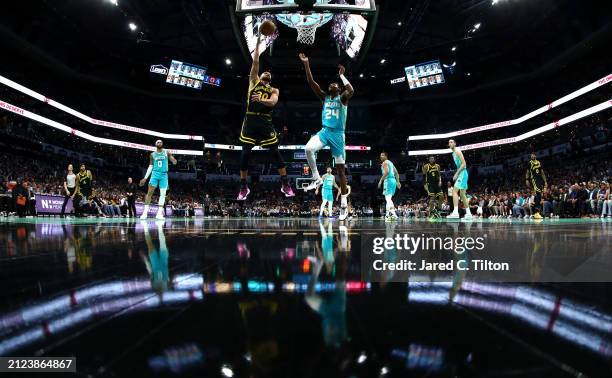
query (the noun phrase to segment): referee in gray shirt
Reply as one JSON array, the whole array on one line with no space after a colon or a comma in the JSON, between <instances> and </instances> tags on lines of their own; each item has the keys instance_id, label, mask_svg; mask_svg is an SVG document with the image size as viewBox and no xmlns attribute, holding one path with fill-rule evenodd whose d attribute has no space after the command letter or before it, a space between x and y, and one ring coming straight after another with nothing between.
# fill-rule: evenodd
<instances>
[{"instance_id":1,"label":"referee in gray shirt","mask_svg":"<svg viewBox=\"0 0 612 378\"><path fill-rule=\"evenodd\" d=\"M64 201L62 207L61 213L61 217L65 217L65 211L66 205L69 199L73 199L75 194L76 184L76 176L73 171L73 165L69 163L68 168L68 172L66 176L66 180L64 182ZM73 206L74 208L74 203Z\"/></svg>"}]
</instances>

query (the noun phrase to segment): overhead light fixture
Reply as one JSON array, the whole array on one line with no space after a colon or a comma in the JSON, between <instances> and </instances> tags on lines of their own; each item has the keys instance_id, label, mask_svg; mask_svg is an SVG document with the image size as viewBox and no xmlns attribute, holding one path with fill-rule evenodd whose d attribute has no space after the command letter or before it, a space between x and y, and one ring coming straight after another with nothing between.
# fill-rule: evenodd
<instances>
[{"instance_id":1,"label":"overhead light fixture","mask_svg":"<svg viewBox=\"0 0 612 378\"><path fill-rule=\"evenodd\" d=\"M234 375L234 373L232 369L229 365L225 364L221 366L221 373L223 377L232 378Z\"/></svg>"},{"instance_id":2,"label":"overhead light fixture","mask_svg":"<svg viewBox=\"0 0 612 378\"><path fill-rule=\"evenodd\" d=\"M136 31L138 28L136 24L132 22L130 22L128 26L131 31Z\"/></svg>"},{"instance_id":3,"label":"overhead light fixture","mask_svg":"<svg viewBox=\"0 0 612 378\"><path fill-rule=\"evenodd\" d=\"M386 59L384 58L380 60L380 64L385 64L386 63Z\"/></svg>"},{"instance_id":4,"label":"overhead light fixture","mask_svg":"<svg viewBox=\"0 0 612 378\"><path fill-rule=\"evenodd\" d=\"M457 50L457 48L458 47L454 46L451 48L451 52L452 50L453 52Z\"/></svg>"},{"instance_id":5,"label":"overhead light fixture","mask_svg":"<svg viewBox=\"0 0 612 378\"><path fill-rule=\"evenodd\" d=\"M116 6L118 6L118 0L108 0L109 2L110 3Z\"/></svg>"},{"instance_id":6,"label":"overhead light fixture","mask_svg":"<svg viewBox=\"0 0 612 378\"><path fill-rule=\"evenodd\" d=\"M474 25L474 29L477 30L480 28L481 24L482 23L477 23Z\"/></svg>"},{"instance_id":7,"label":"overhead light fixture","mask_svg":"<svg viewBox=\"0 0 612 378\"><path fill-rule=\"evenodd\" d=\"M358 75L360 76L358 77L363 78L364 76L364 74L362 73Z\"/></svg>"},{"instance_id":8,"label":"overhead light fixture","mask_svg":"<svg viewBox=\"0 0 612 378\"><path fill-rule=\"evenodd\" d=\"M367 354L366 356L365 352L363 352L358 356L357 363L359 364L363 364L367 359Z\"/></svg>"},{"instance_id":9,"label":"overhead light fixture","mask_svg":"<svg viewBox=\"0 0 612 378\"><path fill-rule=\"evenodd\" d=\"M496 5L499 1L500 0L492 0L492 5Z\"/></svg>"},{"instance_id":10,"label":"overhead light fixture","mask_svg":"<svg viewBox=\"0 0 612 378\"><path fill-rule=\"evenodd\" d=\"M227 65L231 65L232 63L231 59L230 58L226 58L225 60L225 64Z\"/></svg>"},{"instance_id":11,"label":"overhead light fixture","mask_svg":"<svg viewBox=\"0 0 612 378\"><path fill-rule=\"evenodd\" d=\"M471 76L471 73L469 72L465 75L470 76Z\"/></svg>"},{"instance_id":12,"label":"overhead light fixture","mask_svg":"<svg viewBox=\"0 0 612 378\"><path fill-rule=\"evenodd\" d=\"M396 23L398 24L396 25L401 26L402 24L402 22L400 21Z\"/></svg>"}]
</instances>

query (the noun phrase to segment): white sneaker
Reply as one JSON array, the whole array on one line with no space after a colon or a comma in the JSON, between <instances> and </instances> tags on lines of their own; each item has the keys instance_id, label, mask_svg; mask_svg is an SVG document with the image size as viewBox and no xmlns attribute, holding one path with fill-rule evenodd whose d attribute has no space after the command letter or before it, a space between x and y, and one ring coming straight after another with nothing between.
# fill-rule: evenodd
<instances>
[{"instance_id":1,"label":"white sneaker","mask_svg":"<svg viewBox=\"0 0 612 378\"><path fill-rule=\"evenodd\" d=\"M456 213L454 212L446 216L446 219L459 219L460 217L457 211L457 213Z\"/></svg>"},{"instance_id":2,"label":"white sneaker","mask_svg":"<svg viewBox=\"0 0 612 378\"><path fill-rule=\"evenodd\" d=\"M323 181L321 177L318 178L313 180L310 184L305 187L304 186L304 191L308 191L316 189L319 186L323 183Z\"/></svg>"},{"instance_id":3,"label":"white sneaker","mask_svg":"<svg viewBox=\"0 0 612 378\"><path fill-rule=\"evenodd\" d=\"M473 220L474 216L469 212L466 212L466 214L463 219L466 220Z\"/></svg>"},{"instance_id":4,"label":"white sneaker","mask_svg":"<svg viewBox=\"0 0 612 378\"><path fill-rule=\"evenodd\" d=\"M146 220L148 216L147 212L143 212L141 216L140 217L141 220Z\"/></svg>"},{"instance_id":5,"label":"white sneaker","mask_svg":"<svg viewBox=\"0 0 612 378\"><path fill-rule=\"evenodd\" d=\"M160 209L161 211L158 210L158 211L155 218L159 220L164 220L165 218L163 211L163 210Z\"/></svg>"},{"instance_id":6,"label":"white sneaker","mask_svg":"<svg viewBox=\"0 0 612 378\"><path fill-rule=\"evenodd\" d=\"M346 219L348 215L348 210L347 206L341 206L340 209L339 220L342 221L346 220Z\"/></svg>"}]
</instances>

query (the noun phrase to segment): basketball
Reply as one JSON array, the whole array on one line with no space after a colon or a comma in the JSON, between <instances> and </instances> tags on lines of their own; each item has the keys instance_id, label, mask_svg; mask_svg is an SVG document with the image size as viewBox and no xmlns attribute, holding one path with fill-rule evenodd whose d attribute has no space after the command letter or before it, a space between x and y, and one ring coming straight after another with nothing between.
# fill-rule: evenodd
<instances>
[{"instance_id":1,"label":"basketball","mask_svg":"<svg viewBox=\"0 0 612 378\"><path fill-rule=\"evenodd\" d=\"M276 30L276 26L273 21L267 20L261 24L260 29L260 33L264 35L265 36L269 36L273 34Z\"/></svg>"}]
</instances>

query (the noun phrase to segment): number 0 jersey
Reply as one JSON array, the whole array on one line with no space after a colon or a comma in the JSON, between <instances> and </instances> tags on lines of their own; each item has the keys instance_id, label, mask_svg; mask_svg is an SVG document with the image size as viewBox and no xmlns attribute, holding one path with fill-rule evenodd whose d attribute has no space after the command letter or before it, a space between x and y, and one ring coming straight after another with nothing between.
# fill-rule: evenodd
<instances>
[{"instance_id":1,"label":"number 0 jersey","mask_svg":"<svg viewBox=\"0 0 612 378\"><path fill-rule=\"evenodd\" d=\"M322 125L327 128L332 129L335 131L343 131L345 130L347 115L347 106L342 103L340 94L334 98L331 98L331 96L326 96L324 103L322 114Z\"/></svg>"},{"instance_id":2,"label":"number 0 jersey","mask_svg":"<svg viewBox=\"0 0 612 378\"><path fill-rule=\"evenodd\" d=\"M152 171L157 174L166 174L168 171L168 157L167 152L165 149L160 152L155 151L151 155L153 159L153 169Z\"/></svg>"}]
</instances>

